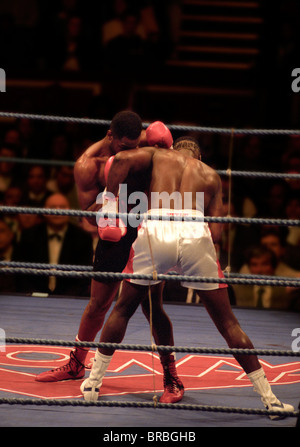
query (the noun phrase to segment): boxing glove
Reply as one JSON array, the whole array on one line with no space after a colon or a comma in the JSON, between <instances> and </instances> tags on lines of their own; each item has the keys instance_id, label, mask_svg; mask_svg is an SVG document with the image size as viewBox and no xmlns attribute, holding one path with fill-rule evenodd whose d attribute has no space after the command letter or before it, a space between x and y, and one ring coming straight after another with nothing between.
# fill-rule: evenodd
<instances>
[{"instance_id":1,"label":"boxing glove","mask_svg":"<svg viewBox=\"0 0 300 447\"><path fill-rule=\"evenodd\" d=\"M103 198L104 200L103 205L99 213L104 214L109 214L112 216L105 217L101 215L97 218L98 231L99 237L103 240L114 242L118 242L122 237L126 235L127 229L122 219L115 217L118 212L118 198L112 198L105 194Z\"/></svg>"},{"instance_id":2,"label":"boxing glove","mask_svg":"<svg viewBox=\"0 0 300 447\"><path fill-rule=\"evenodd\" d=\"M171 148L173 144L173 139L172 135L170 131L165 124L160 121L156 121L149 125L147 129L146 130L146 136L149 146L157 146L163 148Z\"/></svg>"}]
</instances>

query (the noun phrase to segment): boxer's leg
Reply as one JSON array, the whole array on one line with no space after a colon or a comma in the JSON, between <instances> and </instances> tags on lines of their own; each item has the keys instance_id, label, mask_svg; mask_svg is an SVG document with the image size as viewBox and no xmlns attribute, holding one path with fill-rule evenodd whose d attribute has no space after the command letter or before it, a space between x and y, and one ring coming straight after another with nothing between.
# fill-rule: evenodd
<instances>
[{"instance_id":1,"label":"boxer's leg","mask_svg":"<svg viewBox=\"0 0 300 447\"><path fill-rule=\"evenodd\" d=\"M254 349L252 342L241 328L238 321L231 308L228 295L227 288L220 288L215 290L198 291L200 297L213 321L230 348L243 349ZM290 412L294 410L292 406L288 404L281 403L273 393L266 377L263 369L256 355L244 354L233 354L246 373L253 385L254 389L261 397L263 403L267 409L283 412L282 416L270 416L271 419L279 419L285 417L284 412Z\"/></svg>"},{"instance_id":2,"label":"boxer's leg","mask_svg":"<svg viewBox=\"0 0 300 447\"><path fill-rule=\"evenodd\" d=\"M82 317L76 341L94 341L95 338L98 332L102 327L106 314L120 286L120 282L116 282L112 281L108 282L98 282L92 279L91 296L88 305L87 305ZM90 348L75 347L70 353L70 359L68 363L58 368L44 372L36 376L35 380L43 382L53 382L71 379L79 379L84 377L85 373L85 365L84 363Z\"/></svg>"}]
</instances>

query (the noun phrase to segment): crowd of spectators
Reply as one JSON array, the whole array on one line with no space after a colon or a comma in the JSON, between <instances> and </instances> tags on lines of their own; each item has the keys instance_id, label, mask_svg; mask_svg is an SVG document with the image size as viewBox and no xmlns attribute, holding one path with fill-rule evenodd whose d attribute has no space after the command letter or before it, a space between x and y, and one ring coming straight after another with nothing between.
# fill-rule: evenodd
<instances>
[{"instance_id":1,"label":"crowd of spectators","mask_svg":"<svg viewBox=\"0 0 300 447\"><path fill-rule=\"evenodd\" d=\"M9 161L0 161L0 203L7 206L49 207L49 202L55 207L79 209L77 192L73 174L73 165L82 152L93 142L102 138L106 131L105 127L69 124L37 122L33 120L22 119L0 124L0 157L10 157ZM217 247L221 267L224 271L229 265L231 273L300 277L300 227L294 226L240 225L242 224L223 224L222 239ZM97 239L97 231L83 219L69 218L62 225L68 237L74 237L75 243L67 245L67 253L62 250L62 258L47 256L46 228L60 227L59 222L49 222L49 218L31 214L2 214L0 226L0 257L6 260L92 265L93 253ZM289 219L300 219L300 181L295 179L238 177L232 176L230 186L228 176L222 175L224 210L225 216ZM279 137L270 136L259 137L237 136L234 144L231 170L291 173L300 173L300 138L293 136ZM67 288L61 288L62 281L58 281L57 287L51 290L47 281L33 278L29 281L24 277L13 282L11 275L6 275L0 286L1 291L77 294L88 296L89 283L84 281L82 285L73 287L76 282L63 281ZM218 170L227 169L230 138L221 135L197 134L202 150L202 160ZM290 287L275 289L276 298L272 299L270 293L263 303L264 307L291 309L299 309L299 288ZM240 306L256 306L255 290L247 286L235 287L230 286L230 296L233 304ZM166 300L187 300L186 290L166 288ZM262 258L267 253L260 251L262 247L272 253L267 262L253 262L253 256ZM176 130L173 138L180 136ZM55 165L56 161L68 163ZM187 302L193 302L190 295ZM83 245L76 241L85 241ZM20 162L13 162L14 157Z\"/></svg>"},{"instance_id":2,"label":"crowd of spectators","mask_svg":"<svg viewBox=\"0 0 300 447\"><path fill-rule=\"evenodd\" d=\"M5 206L19 206L37 208L79 209L78 197L73 172L74 161L91 142L88 138L80 138L78 132L71 129L50 126L52 131L42 125L36 130L36 123L28 120L19 120L12 125L2 124L1 129L0 157L9 158L0 162L0 203ZM46 216L20 213L21 214L2 214L0 222L0 260L11 261L58 264L83 265L91 266L96 240L96 231L84 221L75 217ZM19 293L40 293L75 296L89 296L90 280L82 278L59 278L43 276L10 275L1 275L0 292ZM65 160L67 164L54 164ZM29 159L37 161L25 163ZM75 136L77 143L73 144Z\"/></svg>"},{"instance_id":3,"label":"crowd of spectators","mask_svg":"<svg viewBox=\"0 0 300 447\"><path fill-rule=\"evenodd\" d=\"M271 225L265 224L239 225L231 223L224 228L223 237L219 249L220 264L223 270L229 265L231 273L263 275L278 277L300 278L300 258L299 254L300 240L300 230L298 226ZM231 188L232 197L230 201L228 179L223 178L224 214L236 217L245 217L267 219L290 219L300 220L300 183L298 179L255 177L233 177ZM277 137L268 138L260 137L244 137L237 145L232 169L244 171L272 172L292 174L300 174L300 138L295 136L281 138ZM256 295L259 288L262 293L262 287L244 286L232 286L234 303L243 306L289 309L299 310L300 296L300 289L295 287L264 287L264 293L268 293L268 298L259 302Z\"/></svg>"},{"instance_id":4,"label":"crowd of spectators","mask_svg":"<svg viewBox=\"0 0 300 447\"><path fill-rule=\"evenodd\" d=\"M142 114L146 103L150 120L158 107L164 108L167 115L173 113L173 120L178 119L177 108L186 107L186 119L212 119L214 124L228 120L231 113L235 115L236 126L253 109L256 116L252 116L265 127L289 126L290 119L296 121L298 107L297 96L291 94L291 70L297 66L299 48L299 26L296 19L299 15L299 6L297 0L281 0L270 8L268 2L261 2L258 12L263 22L256 42L258 54L247 76L253 85L254 100L248 97L248 80L241 90L246 91L248 112L239 114L225 96L217 94L218 89L237 88L233 71L225 69L220 74L217 70L197 69L198 62L207 62L209 47L206 38L199 41L187 40L186 32L203 27L202 23L189 25L186 16L193 16L188 10L192 5L181 0L28 0L1 0L0 5L0 42L1 68L6 71L8 96L3 97L2 109L8 111L21 111L27 113L61 114L71 116L102 116L110 108L113 114L126 107L136 107ZM195 87L196 96L187 102L181 87ZM218 21L211 23L211 30L218 34L224 26ZM82 101L80 88L91 89ZM146 88L156 84L153 97ZM176 94L168 93L170 85L174 85ZM202 100L202 113L199 112L199 100ZM216 49L212 38L212 53ZM176 59L178 63L169 63L170 59ZM200 92L206 87L209 94ZM194 44L196 53L190 51ZM227 53L227 63L232 56ZM220 4L220 16L224 10ZM197 51L204 47L206 52ZM188 51L181 51L185 45ZM230 113L223 113L225 107Z\"/></svg>"},{"instance_id":5,"label":"crowd of spectators","mask_svg":"<svg viewBox=\"0 0 300 447\"><path fill-rule=\"evenodd\" d=\"M30 113L58 114L69 116L83 116L107 118L121 110L130 107L136 95L135 86L161 79L165 63L172 55L179 35L182 0L105 0L29 0L25 2L18 0L5 0L0 3L0 44L1 66L6 73L8 95L3 96L2 110ZM14 84L15 80L25 82L25 87Z\"/></svg>"},{"instance_id":6,"label":"crowd of spectators","mask_svg":"<svg viewBox=\"0 0 300 447\"><path fill-rule=\"evenodd\" d=\"M90 71L108 66L114 67L115 57L121 57L122 61L126 60L126 70L130 70L143 65L146 52L148 64L151 60L151 55L154 50L157 61L159 53L163 57L169 55L176 40L176 24L180 13L181 0L167 0L163 2L152 0L31 0L24 2L20 0L1 1L0 10L0 25L2 64L7 69L26 68L36 72L41 71Z\"/></svg>"}]
</instances>

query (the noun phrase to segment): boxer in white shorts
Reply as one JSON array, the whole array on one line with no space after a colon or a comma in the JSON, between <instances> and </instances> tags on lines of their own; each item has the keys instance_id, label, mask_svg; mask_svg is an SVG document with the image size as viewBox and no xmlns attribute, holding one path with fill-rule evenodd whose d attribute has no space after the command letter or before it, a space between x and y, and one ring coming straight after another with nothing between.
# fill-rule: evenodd
<instances>
[{"instance_id":1,"label":"boxer in white shorts","mask_svg":"<svg viewBox=\"0 0 300 447\"><path fill-rule=\"evenodd\" d=\"M220 273L213 245L220 238L222 229L219 223L206 225L202 222L182 222L164 221L165 214L180 213L190 209L198 215L202 210L208 216L219 216L223 214L221 181L216 171L199 160L199 147L196 141L189 137L183 137L175 142L174 149L156 149L152 147L120 152L115 157L108 176L107 191L116 197L121 185L130 178L136 178L140 175L149 179L148 196L148 218L138 231L138 237L133 245L135 252L126 267L126 271L145 274L153 272L154 282L156 274L177 267L181 273L219 277ZM253 349L252 342L242 329L230 306L227 286L219 287L218 284L192 283L186 282L185 286L197 289L203 303L216 326L230 348L243 349ZM135 282L124 281L122 291L102 331L100 339L100 343L121 343L125 335L128 322L136 310L147 291L147 285ZM280 411L283 418L285 412L294 411L291 405L281 403L273 393L260 363L256 355L240 354L235 352L234 356L246 373L256 392L260 394L262 402L267 409ZM97 349L91 374L80 387L86 401L93 401L97 400L102 381L115 349L108 347ZM182 198L181 209L172 202L173 207L164 205L162 198L155 202L158 206L153 206L152 195L163 193L170 196L176 194ZM178 383L171 383L169 387L177 389L178 400L182 399L183 391ZM203 209L197 206L197 192L203 193ZM149 217L158 211L162 214L161 220L149 221ZM160 327L160 340L164 341L164 327ZM114 200L116 212L119 200ZM152 317L155 321L155 311ZM117 233L120 228L115 227Z\"/></svg>"},{"instance_id":2,"label":"boxer in white shorts","mask_svg":"<svg viewBox=\"0 0 300 447\"><path fill-rule=\"evenodd\" d=\"M192 210L178 211L163 209L154 209L149 211L138 231L138 236L132 246L128 263L123 273L127 273L151 275L155 269L157 274L165 274L172 270L180 275L219 278L224 277L219 264L208 223L200 221L204 212ZM182 281L181 286L198 290L212 290L222 287L227 287L226 284ZM147 286L160 283L160 281L154 280L149 282L149 280L129 279L130 283ZM151 220L151 216L156 217L163 216L165 220ZM192 217L196 217L197 221L192 221ZM185 216L191 218L185 220Z\"/></svg>"}]
</instances>

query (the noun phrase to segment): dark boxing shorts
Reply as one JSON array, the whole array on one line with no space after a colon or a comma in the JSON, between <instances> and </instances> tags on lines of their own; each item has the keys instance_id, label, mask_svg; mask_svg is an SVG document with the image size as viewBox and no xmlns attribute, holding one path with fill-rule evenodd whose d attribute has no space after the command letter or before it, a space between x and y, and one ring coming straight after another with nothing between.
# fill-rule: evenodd
<instances>
[{"instance_id":1,"label":"dark boxing shorts","mask_svg":"<svg viewBox=\"0 0 300 447\"><path fill-rule=\"evenodd\" d=\"M112 242L99 239L96 249L93 270L96 272L109 272L122 273L127 263L129 256L131 247L137 236L137 228L133 228L132 226L128 225L127 232L125 236L121 238L119 242ZM108 282L119 281L118 279L106 278L93 278L97 281L102 282Z\"/></svg>"}]
</instances>

